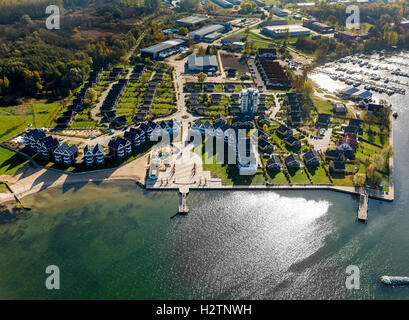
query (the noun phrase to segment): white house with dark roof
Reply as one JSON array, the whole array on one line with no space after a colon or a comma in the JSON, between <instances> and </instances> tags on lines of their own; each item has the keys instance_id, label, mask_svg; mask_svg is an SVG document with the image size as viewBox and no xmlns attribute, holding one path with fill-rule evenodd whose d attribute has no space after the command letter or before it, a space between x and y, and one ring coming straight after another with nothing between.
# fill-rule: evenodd
<instances>
[{"instance_id":1,"label":"white house with dark roof","mask_svg":"<svg viewBox=\"0 0 409 320\"><path fill-rule=\"evenodd\" d=\"M122 138L121 137L117 137L115 138L110 140L109 144L108 145L110 154L115 158L121 158L132 153L132 145L130 141Z\"/></svg>"},{"instance_id":2,"label":"white house with dark roof","mask_svg":"<svg viewBox=\"0 0 409 320\"><path fill-rule=\"evenodd\" d=\"M292 153L285 158L285 162L287 167L293 169L298 169L300 166L300 160L298 155L294 153Z\"/></svg>"},{"instance_id":3,"label":"white house with dark roof","mask_svg":"<svg viewBox=\"0 0 409 320\"><path fill-rule=\"evenodd\" d=\"M72 145L70 146L66 143L64 143L56 149L54 151L54 158L56 162L57 163L64 164L68 166L74 164L75 160L75 159L78 155L78 149L76 145Z\"/></svg>"},{"instance_id":4,"label":"white house with dark roof","mask_svg":"<svg viewBox=\"0 0 409 320\"><path fill-rule=\"evenodd\" d=\"M100 144L96 144L93 148L87 145L84 149L84 160L86 164L86 165L90 166L95 165L102 165L104 162L104 149Z\"/></svg>"},{"instance_id":5,"label":"white house with dark roof","mask_svg":"<svg viewBox=\"0 0 409 320\"><path fill-rule=\"evenodd\" d=\"M38 129L34 129L29 131L24 134L24 142L25 146L33 150L37 150L39 140L40 140L46 137L46 135L44 131Z\"/></svg>"},{"instance_id":6,"label":"white house with dark roof","mask_svg":"<svg viewBox=\"0 0 409 320\"><path fill-rule=\"evenodd\" d=\"M59 144L58 140L52 137L53 136L48 136L38 141L37 147L38 145L38 152L41 153L42 156L46 158L52 158L54 150L57 148L58 148Z\"/></svg>"},{"instance_id":7,"label":"white house with dark roof","mask_svg":"<svg viewBox=\"0 0 409 320\"><path fill-rule=\"evenodd\" d=\"M280 171L282 167L282 163L279 156L273 154L271 158L267 160L266 166L268 170L275 170Z\"/></svg>"},{"instance_id":8,"label":"white house with dark roof","mask_svg":"<svg viewBox=\"0 0 409 320\"><path fill-rule=\"evenodd\" d=\"M319 165L320 161L320 158L318 152L313 149L312 149L304 153L303 157L305 162L307 166L315 166Z\"/></svg>"}]
</instances>

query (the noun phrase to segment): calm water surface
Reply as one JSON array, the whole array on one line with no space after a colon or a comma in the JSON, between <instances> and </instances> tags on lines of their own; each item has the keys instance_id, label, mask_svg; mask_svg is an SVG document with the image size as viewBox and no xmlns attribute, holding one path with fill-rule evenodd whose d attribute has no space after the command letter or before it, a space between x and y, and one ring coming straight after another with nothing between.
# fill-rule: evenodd
<instances>
[{"instance_id":1,"label":"calm water surface","mask_svg":"<svg viewBox=\"0 0 409 320\"><path fill-rule=\"evenodd\" d=\"M409 299L409 287L393 288L382 285L378 279L382 274L409 275L409 169L407 96L395 95L389 99L400 116L394 122L395 158L395 202L389 203L371 200L369 204L369 222L365 224L355 222L357 203L356 197L339 193L318 191L258 192L191 192L188 199L191 212L188 216L169 219L177 210L179 198L176 192L147 192L130 183L67 186L27 197L24 202L34 208L27 219L0 225L0 299L32 298L64 299L68 298L115 299ZM45 290L45 267L52 264L61 267L61 291ZM361 290L345 290L346 269L347 265L358 265L361 273Z\"/></svg>"}]
</instances>

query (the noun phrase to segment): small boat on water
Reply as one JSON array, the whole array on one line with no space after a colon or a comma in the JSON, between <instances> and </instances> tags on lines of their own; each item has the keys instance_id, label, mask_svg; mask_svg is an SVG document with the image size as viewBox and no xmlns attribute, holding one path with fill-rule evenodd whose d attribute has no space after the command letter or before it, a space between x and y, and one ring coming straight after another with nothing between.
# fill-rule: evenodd
<instances>
[{"instance_id":1,"label":"small boat on water","mask_svg":"<svg viewBox=\"0 0 409 320\"><path fill-rule=\"evenodd\" d=\"M389 285L409 285L409 277L395 276L381 276L380 279L382 283Z\"/></svg>"}]
</instances>

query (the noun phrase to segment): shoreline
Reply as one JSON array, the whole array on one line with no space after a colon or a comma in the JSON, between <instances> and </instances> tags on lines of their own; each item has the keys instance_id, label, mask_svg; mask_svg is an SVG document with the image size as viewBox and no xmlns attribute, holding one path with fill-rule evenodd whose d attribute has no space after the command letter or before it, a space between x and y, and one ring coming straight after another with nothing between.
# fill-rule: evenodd
<instances>
[{"instance_id":1,"label":"shoreline","mask_svg":"<svg viewBox=\"0 0 409 320\"><path fill-rule=\"evenodd\" d=\"M0 204L6 203L15 200L17 197L20 201L25 197L37 193L66 185L73 185L81 183L85 185L92 183L121 182L133 182L142 188L148 191L179 191L180 186L174 183L174 186L154 187L148 187L136 177L128 176L114 176L112 177L102 177L98 178L78 177L69 181L60 180L52 182L45 183L40 186L27 189L21 186L17 188L12 187L13 193L0 193ZM188 190L197 191L212 191L216 190L223 191L251 191L258 190L269 191L302 190L315 191L324 190L359 196L361 191L359 187L354 187L327 185L265 185L243 186L225 185L227 186L198 186L192 185ZM365 189L371 199L389 202L394 200L393 188L388 194L382 194L379 190Z\"/></svg>"}]
</instances>

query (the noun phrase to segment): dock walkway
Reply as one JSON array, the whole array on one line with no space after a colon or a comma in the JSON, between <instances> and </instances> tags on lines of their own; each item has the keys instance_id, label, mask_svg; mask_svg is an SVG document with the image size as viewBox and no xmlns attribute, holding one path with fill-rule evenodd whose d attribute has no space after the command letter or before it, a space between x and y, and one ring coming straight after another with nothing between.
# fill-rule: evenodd
<instances>
[{"instance_id":1,"label":"dock walkway","mask_svg":"<svg viewBox=\"0 0 409 320\"><path fill-rule=\"evenodd\" d=\"M360 194L360 198L358 210L358 215L357 219L360 221L366 222L367 220L368 202L368 195L364 192L363 192Z\"/></svg>"},{"instance_id":2,"label":"dock walkway","mask_svg":"<svg viewBox=\"0 0 409 320\"><path fill-rule=\"evenodd\" d=\"M189 187L187 186L180 186L179 189L179 191L181 195L181 199L178 213L181 214L187 214L189 211L189 209L186 203L187 194L189 193Z\"/></svg>"}]
</instances>

